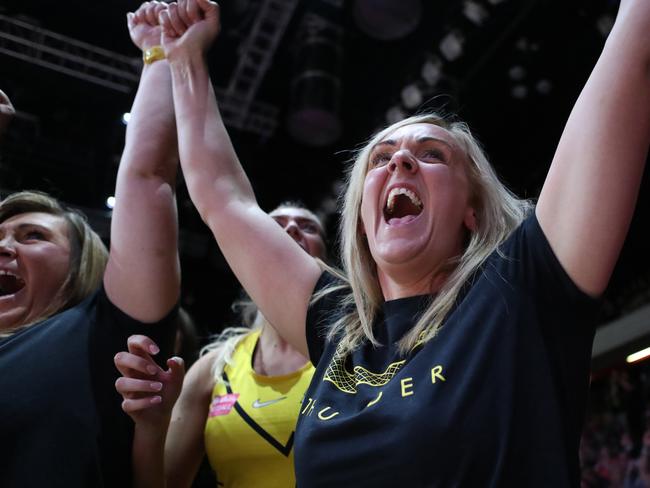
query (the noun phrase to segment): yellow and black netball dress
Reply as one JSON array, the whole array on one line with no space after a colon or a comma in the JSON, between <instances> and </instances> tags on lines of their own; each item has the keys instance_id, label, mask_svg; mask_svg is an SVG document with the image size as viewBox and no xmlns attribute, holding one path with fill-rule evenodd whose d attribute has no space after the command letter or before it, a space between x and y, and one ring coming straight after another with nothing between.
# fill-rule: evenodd
<instances>
[{"instance_id":1,"label":"yellow and black netball dress","mask_svg":"<svg viewBox=\"0 0 650 488\"><path fill-rule=\"evenodd\" d=\"M212 468L216 471L219 484L229 488L240 487L295 487L293 460L294 431L301 403L314 371L310 362L295 372L286 375L269 377L257 374L252 368L252 357L260 332L256 331L243 338L233 354L233 364L224 367L224 374L227 384L219 383L214 387L205 433L206 451Z\"/></svg>"}]
</instances>

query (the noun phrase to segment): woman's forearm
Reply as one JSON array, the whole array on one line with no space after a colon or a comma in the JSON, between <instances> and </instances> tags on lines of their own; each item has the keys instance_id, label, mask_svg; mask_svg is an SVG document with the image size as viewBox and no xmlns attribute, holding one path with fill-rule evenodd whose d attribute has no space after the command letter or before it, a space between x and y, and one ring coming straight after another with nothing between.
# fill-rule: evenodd
<instances>
[{"instance_id":1,"label":"woman's forearm","mask_svg":"<svg viewBox=\"0 0 650 488\"><path fill-rule=\"evenodd\" d=\"M134 435L132 456L133 468L133 484L134 488L161 488L166 487L164 456L165 444L167 428L161 429L157 429L150 426L141 426L136 423L135 428Z\"/></svg>"},{"instance_id":2,"label":"woman's forearm","mask_svg":"<svg viewBox=\"0 0 650 488\"><path fill-rule=\"evenodd\" d=\"M223 209L233 202L246 202L255 203L255 197L249 181L238 159L220 115L204 55L200 51L171 62L174 99L177 118L180 157L190 195L205 222L216 219Z\"/></svg>"}]
</instances>

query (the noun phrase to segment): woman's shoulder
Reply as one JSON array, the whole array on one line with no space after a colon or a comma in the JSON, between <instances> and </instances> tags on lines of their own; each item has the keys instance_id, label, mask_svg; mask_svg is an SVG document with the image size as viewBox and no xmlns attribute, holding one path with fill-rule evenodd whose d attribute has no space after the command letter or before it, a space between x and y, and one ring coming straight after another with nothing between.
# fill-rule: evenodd
<instances>
[{"instance_id":1,"label":"woman's shoulder","mask_svg":"<svg viewBox=\"0 0 650 488\"><path fill-rule=\"evenodd\" d=\"M215 382L212 372L214 362L218 351L213 350L203 355L191 366L186 375L183 390L188 390L187 393L195 396L199 396L203 397L211 395Z\"/></svg>"},{"instance_id":2,"label":"woman's shoulder","mask_svg":"<svg viewBox=\"0 0 650 488\"><path fill-rule=\"evenodd\" d=\"M325 269L322 273L314 288L310 304L310 308L325 308L338 307L344 297L350 295L351 291L349 283L342 273L337 270L331 269Z\"/></svg>"}]
</instances>

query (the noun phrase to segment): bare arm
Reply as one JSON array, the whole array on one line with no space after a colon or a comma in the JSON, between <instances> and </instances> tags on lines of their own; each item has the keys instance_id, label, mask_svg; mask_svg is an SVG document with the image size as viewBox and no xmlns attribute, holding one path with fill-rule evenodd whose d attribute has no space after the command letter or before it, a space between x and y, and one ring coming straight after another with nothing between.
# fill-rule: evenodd
<instances>
[{"instance_id":1,"label":"bare arm","mask_svg":"<svg viewBox=\"0 0 650 488\"><path fill-rule=\"evenodd\" d=\"M646 0L623 0L613 29L598 61L570 115L542 191L536 211L540 224L561 264L578 287L593 296L601 294L607 285L623 244L634 209L650 140L650 3Z\"/></svg>"},{"instance_id":2,"label":"bare arm","mask_svg":"<svg viewBox=\"0 0 650 488\"><path fill-rule=\"evenodd\" d=\"M304 326L309 298L320 273L320 268L314 259L308 255L258 206L250 183L237 158L219 113L206 64L205 53L218 31L218 6L207 0L188 0L184 12L170 6L169 15L163 17L163 40L171 65L181 161L190 195L201 215L212 231L224 255L241 283L268 319L291 345L306 355L307 351Z\"/></svg>"},{"instance_id":3,"label":"bare arm","mask_svg":"<svg viewBox=\"0 0 650 488\"><path fill-rule=\"evenodd\" d=\"M168 488L189 488L196 476L205 453L204 434L214 382L210 371L213 360L213 355L209 354L200 358L190 369L186 377L181 394L173 410L165 448L165 476Z\"/></svg>"},{"instance_id":4,"label":"bare arm","mask_svg":"<svg viewBox=\"0 0 650 488\"><path fill-rule=\"evenodd\" d=\"M105 275L104 282L107 293L112 302L130 316L145 322L154 322L164 317L178 300L180 289L180 273L177 249L177 220L174 188L177 163L177 155L170 72L167 60L160 60L144 67L139 87L133 105L117 180L116 201L112 219L110 256ZM160 27L157 22L158 12L166 7L160 2L147 2L134 14L129 14L128 21L130 34L136 46L143 49L160 44Z\"/></svg>"}]
</instances>

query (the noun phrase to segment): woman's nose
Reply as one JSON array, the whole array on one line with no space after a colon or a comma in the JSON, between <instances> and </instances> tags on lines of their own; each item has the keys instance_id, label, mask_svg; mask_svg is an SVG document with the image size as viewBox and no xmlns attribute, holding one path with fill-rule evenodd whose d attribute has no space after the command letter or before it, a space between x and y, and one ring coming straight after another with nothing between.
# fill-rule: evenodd
<instances>
[{"instance_id":1,"label":"woman's nose","mask_svg":"<svg viewBox=\"0 0 650 488\"><path fill-rule=\"evenodd\" d=\"M300 234L300 230L298 226L295 221L291 220L289 220L287 224L285 226L285 230L288 234L294 238L298 237Z\"/></svg>"},{"instance_id":2,"label":"woman's nose","mask_svg":"<svg viewBox=\"0 0 650 488\"><path fill-rule=\"evenodd\" d=\"M388 172L404 171L414 173L417 171L417 161L413 157L409 150L402 149L394 153L388 165Z\"/></svg>"},{"instance_id":3,"label":"woman's nose","mask_svg":"<svg viewBox=\"0 0 650 488\"><path fill-rule=\"evenodd\" d=\"M0 256L11 257L15 255L15 250L14 243L13 239L7 236L0 240Z\"/></svg>"}]
</instances>

